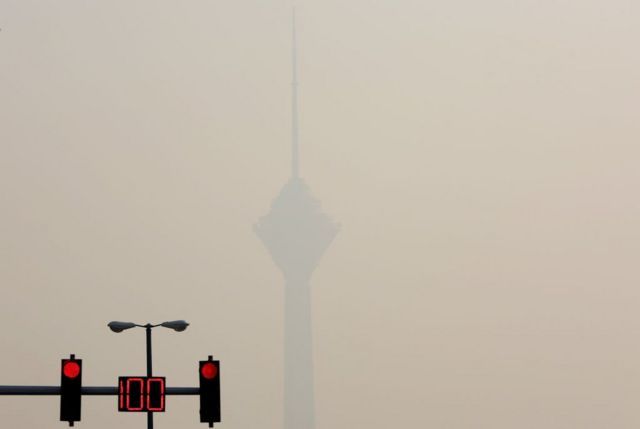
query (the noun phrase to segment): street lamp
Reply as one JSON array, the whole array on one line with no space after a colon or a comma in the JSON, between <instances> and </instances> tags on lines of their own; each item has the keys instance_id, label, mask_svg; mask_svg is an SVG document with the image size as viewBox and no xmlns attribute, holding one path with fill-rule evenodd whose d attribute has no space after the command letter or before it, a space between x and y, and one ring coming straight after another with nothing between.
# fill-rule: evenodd
<instances>
[{"instance_id":1,"label":"street lamp","mask_svg":"<svg viewBox=\"0 0 640 429\"><path fill-rule=\"evenodd\" d=\"M183 320L175 320L177 321L174 321L164 322L159 325L166 328L172 329L178 332L181 332L185 330L189 325L190 324Z\"/></svg>"},{"instance_id":2,"label":"street lamp","mask_svg":"<svg viewBox=\"0 0 640 429\"><path fill-rule=\"evenodd\" d=\"M119 333L127 329L134 328L132 327L141 326L130 322L125 322L113 321L108 324L108 327L114 332Z\"/></svg>"},{"instance_id":3,"label":"street lamp","mask_svg":"<svg viewBox=\"0 0 640 429\"><path fill-rule=\"evenodd\" d=\"M152 328L160 326L172 329L178 332L184 331L189 325L189 323L183 320L178 320L174 321L169 321L154 325L149 324L141 325L130 322L113 321L108 323L108 327L114 332L119 333L125 330L130 329L136 327Z\"/></svg>"},{"instance_id":4,"label":"street lamp","mask_svg":"<svg viewBox=\"0 0 640 429\"><path fill-rule=\"evenodd\" d=\"M119 333L131 328L138 327L145 328L146 332L146 347L147 369L147 377L152 377L152 359L151 332L152 328L160 326L180 332L184 331L190 324L183 320L176 320L174 321L169 321L154 325L149 323L142 325L130 322L113 321L108 323L108 327L115 333ZM147 429L153 429L153 413L149 411L147 414Z\"/></svg>"}]
</instances>

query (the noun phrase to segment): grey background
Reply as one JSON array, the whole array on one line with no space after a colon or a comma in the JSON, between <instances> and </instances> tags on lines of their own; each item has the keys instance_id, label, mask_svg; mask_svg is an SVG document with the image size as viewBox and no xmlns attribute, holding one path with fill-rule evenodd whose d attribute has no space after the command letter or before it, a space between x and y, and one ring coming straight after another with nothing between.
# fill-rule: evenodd
<instances>
[{"instance_id":1,"label":"grey background","mask_svg":"<svg viewBox=\"0 0 640 429\"><path fill-rule=\"evenodd\" d=\"M519 1L297 1L301 95L301 174L342 229L312 277L317 428L636 429L640 423L637 407L640 378L638 291L639 212L638 193L639 6L636 1ZM185 333L155 332L155 371L174 385L195 385L197 361L211 353L222 360L224 429L282 427L282 277L251 229L288 177L290 132L290 1L55 1L1 0L0 5L0 302L1 384L57 384L60 358L72 352L83 358L85 385L114 384L118 375L144 374L144 332L110 333L105 326L109 320L158 321L185 318L193 324ZM58 428L56 398L0 398L0 426L16 428ZM143 428L145 416L117 413L115 398L84 398L82 428ZM199 428L196 398L171 398L155 427Z\"/></svg>"}]
</instances>

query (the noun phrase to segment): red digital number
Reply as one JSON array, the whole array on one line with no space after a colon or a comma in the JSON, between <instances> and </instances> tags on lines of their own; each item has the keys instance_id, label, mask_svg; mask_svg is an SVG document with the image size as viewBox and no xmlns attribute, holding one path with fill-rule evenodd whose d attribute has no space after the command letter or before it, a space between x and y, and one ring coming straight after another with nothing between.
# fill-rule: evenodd
<instances>
[{"instance_id":1,"label":"red digital number","mask_svg":"<svg viewBox=\"0 0 640 429\"><path fill-rule=\"evenodd\" d=\"M166 382L164 377L119 377L118 390L118 410L122 412L165 412L165 407Z\"/></svg>"},{"instance_id":2,"label":"red digital number","mask_svg":"<svg viewBox=\"0 0 640 429\"><path fill-rule=\"evenodd\" d=\"M121 411L125 409L124 406L124 394L125 396L124 387L124 383L122 379L120 379L119 382L119 411Z\"/></svg>"},{"instance_id":3,"label":"red digital number","mask_svg":"<svg viewBox=\"0 0 640 429\"><path fill-rule=\"evenodd\" d=\"M126 404L126 409L129 411L142 411L144 408L144 393L145 384L143 378L127 378L126 389L127 393ZM137 403L138 407L133 405ZM137 387L135 384L132 383L137 383Z\"/></svg>"},{"instance_id":4,"label":"red digital number","mask_svg":"<svg viewBox=\"0 0 640 429\"><path fill-rule=\"evenodd\" d=\"M149 378L147 381L147 387L146 391L147 401L147 411L164 411L165 393L165 382L164 378Z\"/></svg>"}]
</instances>

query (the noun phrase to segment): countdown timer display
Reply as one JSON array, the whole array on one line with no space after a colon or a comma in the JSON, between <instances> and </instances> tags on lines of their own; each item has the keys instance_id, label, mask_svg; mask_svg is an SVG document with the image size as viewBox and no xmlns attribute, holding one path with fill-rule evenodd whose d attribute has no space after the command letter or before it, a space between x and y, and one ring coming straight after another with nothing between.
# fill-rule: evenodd
<instances>
[{"instance_id":1,"label":"countdown timer display","mask_svg":"<svg viewBox=\"0 0 640 429\"><path fill-rule=\"evenodd\" d=\"M118 411L123 412L165 412L165 377L157 377L135 376L133 377L119 377L118 390Z\"/></svg>"}]
</instances>

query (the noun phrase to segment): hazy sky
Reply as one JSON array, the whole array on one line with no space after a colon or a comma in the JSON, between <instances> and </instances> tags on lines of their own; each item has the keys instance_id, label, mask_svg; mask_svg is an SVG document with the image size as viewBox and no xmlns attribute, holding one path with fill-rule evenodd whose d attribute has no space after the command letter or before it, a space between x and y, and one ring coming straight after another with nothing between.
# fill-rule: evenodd
<instances>
[{"instance_id":1,"label":"hazy sky","mask_svg":"<svg viewBox=\"0 0 640 429\"><path fill-rule=\"evenodd\" d=\"M342 225L340 231L312 279L317 428L550 429L635 429L640 426L639 199L640 4L635 0L378 0L298 0L301 121L301 173L328 214ZM154 371L174 386L197 385L197 361L212 353L222 361L223 429L282 428L283 277L252 230L288 177L290 157L290 0L164 1L0 0L0 348L0 384L58 384L60 359L73 352L84 359L84 385L115 385L118 376L144 374L144 331L111 334L105 324L112 319L151 322L185 318L192 324L184 334L162 329L154 333ZM58 397L0 397L0 427L58 429ZM117 412L115 397L84 397L82 428L144 428L145 416ZM199 428L197 397L168 397L166 414L156 416L156 428Z\"/></svg>"}]
</instances>

